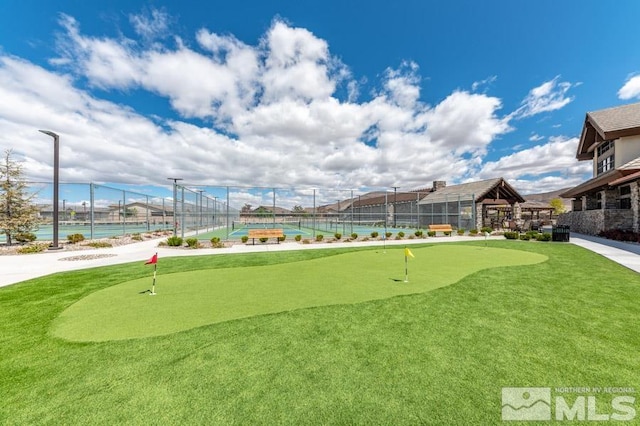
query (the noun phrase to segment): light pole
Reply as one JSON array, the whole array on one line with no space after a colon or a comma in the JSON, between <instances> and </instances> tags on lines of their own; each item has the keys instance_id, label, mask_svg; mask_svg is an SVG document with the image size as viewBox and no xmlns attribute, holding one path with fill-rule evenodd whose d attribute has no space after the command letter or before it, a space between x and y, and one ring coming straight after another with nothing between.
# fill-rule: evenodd
<instances>
[{"instance_id":1,"label":"light pole","mask_svg":"<svg viewBox=\"0 0 640 426\"><path fill-rule=\"evenodd\" d=\"M396 203L397 189L400 187L394 186L393 185L394 193L393 212L393 227L396 228Z\"/></svg>"},{"instance_id":2,"label":"light pole","mask_svg":"<svg viewBox=\"0 0 640 426\"><path fill-rule=\"evenodd\" d=\"M46 130L38 130L42 133L52 137L54 141L54 166L53 211L53 242L49 249L52 250L56 250L62 248L58 245L59 207L58 205L59 201L59 135L53 132Z\"/></svg>"},{"instance_id":3,"label":"light pole","mask_svg":"<svg viewBox=\"0 0 640 426\"><path fill-rule=\"evenodd\" d=\"M213 205L213 215L212 219L213 221L213 225L212 227L215 231L216 223L217 205L217 201L218 197L214 195L213 200L214 198Z\"/></svg>"},{"instance_id":4,"label":"light pole","mask_svg":"<svg viewBox=\"0 0 640 426\"><path fill-rule=\"evenodd\" d=\"M202 228L203 222L202 218L203 212L203 194L204 190L198 190L198 191L200 195L200 200L199 219L199 228Z\"/></svg>"},{"instance_id":5,"label":"light pole","mask_svg":"<svg viewBox=\"0 0 640 426\"><path fill-rule=\"evenodd\" d=\"M173 236L177 236L177 218L176 214L177 208L177 182L184 179L180 178L166 178L169 180L173 180Z\"/></svg>"}]
</instances>

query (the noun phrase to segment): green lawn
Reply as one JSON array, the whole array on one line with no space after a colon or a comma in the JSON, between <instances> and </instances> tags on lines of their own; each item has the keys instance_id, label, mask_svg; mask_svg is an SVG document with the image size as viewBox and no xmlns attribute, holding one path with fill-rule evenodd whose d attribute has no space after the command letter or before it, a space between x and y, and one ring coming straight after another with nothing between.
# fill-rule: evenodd
<instances>
[{"instance_id":1,"label":"green lawn","mask_svg":"<svg viewBox=\"0 0 640 426\"><path fill-rule=\"evenodd\" d=\"M411 248L417 258L410 260L409 283L394 281L404 279L404 261L390 273L371 273L380 277L380 287L399 288L421 284L421 271L448 270L460 277L459 281L405 295L388 294L350 301L340 298L310 307L310 303L256 311L253 316L216 322L156 337L98 342L73 342L54 336L62 314L74 304L81 305L111 291L149 288L151 267L135 263L55 275L0 289L0 424L310 424L495 424L501 421L501 387L535 387L620 386L640 388L640 340L636 325L640 316L640 276L597 255L570 244L515 241L490 241L486 250L483 243L451 243ZM352 271L340 281L359 282L358 258L382 255L374 249L354 250L327 249L240 255L160 259L158 296L136 295L136 302L166 300L162 279L169 274L200 274L199 269L238 278L248 271L270 273L291 269L303 274L320 270L331 275L337 271L325 267L333 260ZM434 266L432 255L458 245L464 251L494 253L491 265L464 271L472 256L444 256ZM533 264L504 266L500 248L530 252ZM105 322L118 321L117 309ZM398 255L388 248L386 255Z\"/></svg>"},{"instance_id":2,"label":"green lawn","mask_svg":"<svg viewBox=\"0 0 640 426\"><path fill-rule=\"evenodd\" d=\"M53 336L75 341L108 341L162 335L219 322L303 308L352 303L387 298L403 294L421 293L454 283L473 272L492 267L539 263L546 260L546 256L516 250L456 245L446 245L412 249L419 262L411 259L411 280L405 283L404 248L352 252L310 260L240 268L206 269L168 274L162 274L162 260L160 264L161 274L157 282L158 292L153 298L143 291L150 288L150 277L129 281L95 292L72 305L54 321ZM461 264L457 259L466 260Z\"/></svg>"}]
</instances>

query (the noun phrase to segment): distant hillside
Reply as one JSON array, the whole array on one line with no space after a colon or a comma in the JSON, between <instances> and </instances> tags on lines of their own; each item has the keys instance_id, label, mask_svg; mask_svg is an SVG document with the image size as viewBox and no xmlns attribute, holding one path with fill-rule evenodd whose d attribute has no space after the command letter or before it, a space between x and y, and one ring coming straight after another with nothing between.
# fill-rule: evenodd
<instances>
[{"instance_id":1,"label":"distant hillside","mask_svg":"<svg viewBox=\"0 0 640 426\"><path fill-rule=\"evenodd\" d=\"M526 201L531 202L549 204L552 199L558 198L562 200L566 211L571 211L571 199L560 198L560 194L572 188L566 188L555 191L535 194L531 194L523 195Z\"/></svg>"},{"instance_id":2,"label":"distant hillside","mask_svg":"<svg viewBox=\"0 0 640 426\"><path fill-rule=\"evenodd\" d=\"M560 194L572 188L565 188L550 192L534 194L529 194L522 196L528 201L548 202L555 198L560 198Z\"/></svg>"}]
</instances>

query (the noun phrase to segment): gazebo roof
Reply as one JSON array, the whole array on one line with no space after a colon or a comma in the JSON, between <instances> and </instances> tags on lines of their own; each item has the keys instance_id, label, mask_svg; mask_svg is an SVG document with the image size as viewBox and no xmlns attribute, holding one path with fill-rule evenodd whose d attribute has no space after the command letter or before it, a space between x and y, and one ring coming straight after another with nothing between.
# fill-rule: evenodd
<instances>
[{"instance_id":1,"label":"gazebo roof","mask_svg":"<svg viewBox=\"0 0 640 426\"><path fill-rule=\"evenodd\" d=\"M511 204L517 202L522 204L525 200L515 189L502 178L495 178L486 180L455 185L447 186L430 193L423 198L420 204L427 204L440 201L446 198L458 196L473 196L477 202L482 202L486 204L500 204L504 202Z\"/></svg>"}]
</instances>

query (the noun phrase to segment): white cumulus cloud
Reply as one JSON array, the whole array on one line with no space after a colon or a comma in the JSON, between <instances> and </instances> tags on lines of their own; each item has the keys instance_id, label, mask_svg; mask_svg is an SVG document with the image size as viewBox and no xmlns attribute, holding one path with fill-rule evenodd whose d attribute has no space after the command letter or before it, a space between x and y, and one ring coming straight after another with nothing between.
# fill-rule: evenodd
<instances>
[{"instance_id":1,"label":"white cumulus cloud","mask_svg":"<svg viewBox=\"0 0 640 426\"><path fill-rule=\"evenodd\" d=\"M58 54L49 68L0 53L0 148L17 147L31 179L47 180L52 173L47 141L36 129L47 128L61 134L61 179L65 181L164 184L168 176L179 176L188 181L208 185L335 187L423 187L432 180L458 181L499 176L515 179L557 171L577 175L574 139L551 139L547 143L487 163L485 159L495 141L512 131L515 119L561 108L572 100L566 95L571 85L556 78L532 89L517 112L501 116L502 99L483 93L455 90L431 106L422 99L420 67L409 60L383 70L379 81L366 83L375 88L365 97L359 90L364 79L354 80L348 67L332 55L327 42L308 30L275 19L256 45L249 45L230 35L199 28L190 42L170 36L169 15L152 11L129 18L140 40L85 35L76 19L62 14L59 22L63 31L57 39ZM145 97L169 106L169 115L162 117L148 115L125 103L129 92L145 92ZM473 86L491 85L495 76ZM118 102L110 101L109 93L118 92ZM247 195L246 202L257 202Z\"/></svg>"},{"instance_id":2,"label":"white cumulus cloud","mask_svg":"<svg viewBox=\"0 0 640 426\"><path fill-rule=\"evenodd\" d=\"M618 98L625 100L636 98L640 98L640 75L636 75L629 77L623 86L618 92Z\"/></svg>"}]
</instances>

